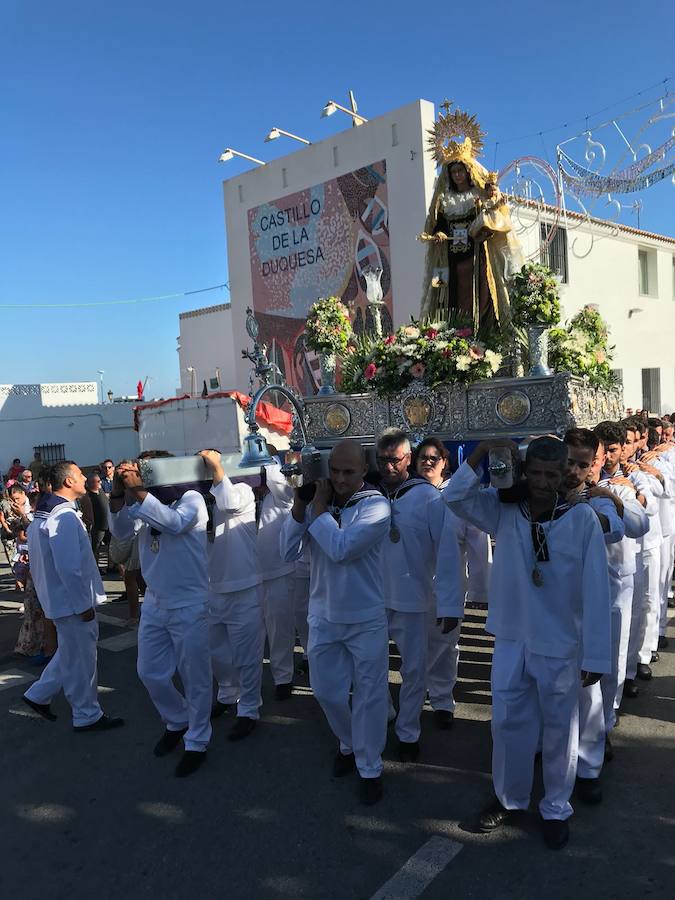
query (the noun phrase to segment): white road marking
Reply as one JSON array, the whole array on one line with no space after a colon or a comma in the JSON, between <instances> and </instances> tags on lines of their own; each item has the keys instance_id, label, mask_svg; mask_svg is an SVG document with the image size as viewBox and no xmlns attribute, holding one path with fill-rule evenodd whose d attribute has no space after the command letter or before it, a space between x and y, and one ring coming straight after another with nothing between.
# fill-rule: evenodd
<instances>
[{"instance_id":1,"label":"white road marking","mask_svg":"<svg viewBox=\"0 0 675 900\"><path fill-rule=\"evenodd\" d=\"M440 872L455 858L462 848L463 844L438 836L434 836L423 845L404 865L401 869L372 896L371 900L416 900Z\"/></svg>"},{"instance_id":2,"label":"white road marking","mask_svg":"<svg viewBox=\"0 0 675 900\"><path fill-rule=\"evenodd\" d=\"M98 641L98 647L115 652L123 651L131 648L137 645L137 629L134 628L123 633L112 637Z\"/></svg>"},{"instance_id":3,"label":"white road marking","mask_svg":"<svg viewBox=\"0 0 675 900\"><path fill-rule=\"evenodd\" d=\"M9 669L0 672L0 690L4 690L18 686L31 683L37 679L37 675L30 674L18 669Z\"/></svg>"}]
</instances>

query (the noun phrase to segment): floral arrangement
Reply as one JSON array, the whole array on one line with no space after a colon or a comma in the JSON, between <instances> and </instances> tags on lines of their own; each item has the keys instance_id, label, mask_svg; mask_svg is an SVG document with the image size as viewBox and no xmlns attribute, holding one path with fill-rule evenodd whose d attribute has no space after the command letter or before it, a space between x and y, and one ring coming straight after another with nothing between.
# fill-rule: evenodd
<instances>
[{"instance_id":1,"label":"floral arrangement","mask_svg":"<svg viewBox=\"0 0 675 900\"><path fill-rule=\"evenodd\" d=\"M610 388L617 384L610 367L613 347L608 346L608 328L599 313L592 306L586 306L567 323L565 327L552 329L549 333L549 364L558 372L564 371L588 379L589 383L597 387Z\"/></svg>"},{"instance_id":2,"label":"floral arrangement","mask_svg":"<svg viewBox=\"0 0 675 900\"><path fill-rule=\"evenodd\" d=\"M305 327L305 334L306 346L313 351L326 354L342 354L346 351L353 332L349 312L347 308L339 298L332 296L327 298L319 298L311 307L308 314Z\"/></svg>"},{"instance_id":3,"label":"floral arrangement","mask_svg":"<svg viewBox=\"0 0 675 900\"><path fill-rule=\"evenodd\" d=\"M560 320L560 308L558 292L558 284L551 270L544 265L533 263L526 263L514 277L511 301L513 324L517 327L543 326L548 327L557 325Z\"/></svg>"},{"instance_id":4,"label":"floral arrangement","mask_svg":"<svg viewBox=\"0 0 675 900\"><path fill-rule=\"evenodd\" d=\"M502 356L489 345L492 341L477 340L470 327L454 327L448 322L421 323L411 319L411 324L399 328L396 332L378 340L363 337L357 345L351 345L343 362L341 390L347 393L360 393L372 391L383 397L390 396L404 389L414 381L418 381L432 388L447 383L468 383L492 377L501 366Z\"/></svg>"}]
</instances>

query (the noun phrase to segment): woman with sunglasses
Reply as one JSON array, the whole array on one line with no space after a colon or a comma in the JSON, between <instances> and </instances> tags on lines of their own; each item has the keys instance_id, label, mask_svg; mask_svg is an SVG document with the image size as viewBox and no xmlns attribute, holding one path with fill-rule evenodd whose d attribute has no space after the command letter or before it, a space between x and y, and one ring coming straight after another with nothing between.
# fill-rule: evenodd
<instances>
[{"instance_id":1,"label":"woman with sunglasses","mask_svg":"<svg viewBox=\"0 0 675 900\"><path fill-rule=\"evenodd\" d=\"M436 723L444 731L453 726L455 704L453 693L457 677L461 621L446 635L436 625L435 602L432 596L430 600L427 630L427 688ZM489 536L458 517L446 506L444 535L449 540L457 539L461 555L465 597L472 602L486 603L489 565ZM418 447L415 454L414 467L417 476L424 478L440 491L448 484L450 463L448 450L440 439L428 436Z\"/></svg>"}]
</instances>

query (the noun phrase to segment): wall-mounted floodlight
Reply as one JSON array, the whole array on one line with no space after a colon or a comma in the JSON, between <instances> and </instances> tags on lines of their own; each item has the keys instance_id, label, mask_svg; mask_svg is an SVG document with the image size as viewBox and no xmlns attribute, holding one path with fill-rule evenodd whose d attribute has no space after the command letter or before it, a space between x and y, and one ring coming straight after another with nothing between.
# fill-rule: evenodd
<instances>
[{"instance_id":1,"label":"wall-mounted floodlight","mask_svg":"<svg viewBox=\"0 0 675 900\"><path fill-rule=\"evenodd\" d=\"M628 318L630 319L636 314L642 313L644 309L640 308L632 308L628 310Z\"/></svg>"},{"instance_id":2,"label":"wall-mounted floodlight","mask_svg":"<svg viewBox=\"0 0 675 900\"><path fill-rule=\"evenodd\" d=\"M354 125L359 125L368 122L368 119L355 112L355 111L339 104L333 100L329 100L324 107L321 113L321 118L329 117L339 110L345 113L351 117Z\"/></svg>"},{"instance_id":3,"label":"wall-mounted floodlight","mask_svg":"<svg viewBox=\"0 0 675 900\"><path fill-rule=\"evenodd\" d=\"M219 156L218 161L221 162L226 162L231 160L235 157L239 157L260 165L265 165L265 162L244 153L234 150L231 148L226 148L223 153Z\"/></svg>"},{"instance_id":4,"label":"wall-mounted floodlight","mask_svg":"<svg viewBox=\"0 0 675 900\"><path fill-rule=\"evenodd\" d=\"M281 135L293 139L306 145L310 145L311 141L279 128L275 126L270 131L263 141L268 142L278 139Z\"/></svg>"}]
</instances>

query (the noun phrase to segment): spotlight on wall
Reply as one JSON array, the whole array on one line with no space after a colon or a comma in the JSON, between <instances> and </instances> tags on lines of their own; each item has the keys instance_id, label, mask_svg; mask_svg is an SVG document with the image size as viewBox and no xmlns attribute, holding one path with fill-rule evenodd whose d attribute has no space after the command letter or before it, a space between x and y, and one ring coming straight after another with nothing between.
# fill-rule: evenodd
<instances>
[{"instance_id":1,"label":"spotlight on wall","mask_svg":"<svg viewBox=\"0 0 675 900\"><path fill-rule=\"evenodd\" d=\"M357 113L353 110L339 104L333 100L329 100L325 105L321 113L321 118L329 117L339 110L352 117L353 124L358 125L369 122L366 118Z\"/></svg>"},{"instance_id":2,"label":"spotlight on wall","mask_svg":"<svg viewBox=\"0 0 675 900\"><path fill-rule=\"evenodd\" d=\"M632 308L628 310L628 318L630 319L636 314L642 313L644 309L640 308Z\"/></svg>"},{"instance_id":3,"label":"spotlight on wall","mask_svg":"<svg viewBox=\"0 0 675 900\"><path fill-rule=\"evenodd\" d=\"M231 160L235 157L242 158L260 165L265 165L265 162L246 154L242 153L231 148L226 148L217 160L220 162L226 162Z\"/></svg>"},{"instance_id":4,"label":"spotlight on wall","mask_svg":"<svg viewBox=\"0 0 675 900\"><path fill-rule=\"evenodd\" d=\"M274 126L270 131L263 141L266 142L270 142L277 139L282 136L285 136L307 145L312 144L309 140Z\"/></svg>"}]
</instances>

